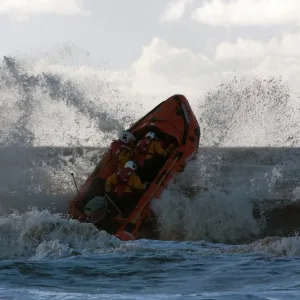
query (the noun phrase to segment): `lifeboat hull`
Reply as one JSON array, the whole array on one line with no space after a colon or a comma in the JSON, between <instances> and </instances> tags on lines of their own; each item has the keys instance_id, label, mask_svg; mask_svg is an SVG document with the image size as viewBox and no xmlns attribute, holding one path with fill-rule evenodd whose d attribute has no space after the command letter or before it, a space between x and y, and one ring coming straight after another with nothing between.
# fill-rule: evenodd
<instances>
[{"instance_id":1,"label":"lifeboat hull","mask_svg":"<svg viewBox=\"0 0 300 300\"><path fill-rule=\"evenodd\" d=\"M101 220L95 224L99 229L105 230L122 240L132 240L140 238L149 238L152 234L155 238L154 227L155 218L150 206L151 199L158 199L162 192L176 173L183 171L188 160L192 159L197 152L199 146L200 136L200 127L187 99L182 95L174 95L162 102L147 114L132 125L128 130L135 136L137 140L143 138L148 131L154 131L164 142L165 146L172 144L175 148L166 160L147 190L141 197L137 205L127 217L123 218L115 214L108 212L105 220ZM95 197L101 197L105 196L104 187L107 178L117 170L117 164L113 157L111 157L109 151L107 151L85 182L79 189L79 193L70 201L68 210L69 216L83 222L89 222L90 218L86 214L84 210L84 205L89 201Z\"/></svg>"}]
</instances>

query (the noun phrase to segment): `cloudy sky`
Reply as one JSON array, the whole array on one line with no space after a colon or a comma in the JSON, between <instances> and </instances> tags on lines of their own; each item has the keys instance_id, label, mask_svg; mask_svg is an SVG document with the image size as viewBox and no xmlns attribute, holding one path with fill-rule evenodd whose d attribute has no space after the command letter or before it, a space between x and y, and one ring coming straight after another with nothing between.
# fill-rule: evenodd
<instances>
[{"instance_id":1,"label":"cloudy sky","mask_svg":"<svg viewBox=\"0 0 300 300\"><path fill-rule=\"evenodd\" d=\"M159 102L170 95L177 93L185 94L194 104L201 94L221 81L235 75L239 76L257 74L264 76L284 76L296 89L300 72L300 29L300 0L294 0L121 0L0 0L0 17L1 55L15 55L26 54L37 57L42 57L43 53L54 53L68 44L82 52L77 64L87 64L94 69L106 67L115 77L119 87L127 91L140 94L146 99L153 97Z\"/></svg>"}]
</instances>

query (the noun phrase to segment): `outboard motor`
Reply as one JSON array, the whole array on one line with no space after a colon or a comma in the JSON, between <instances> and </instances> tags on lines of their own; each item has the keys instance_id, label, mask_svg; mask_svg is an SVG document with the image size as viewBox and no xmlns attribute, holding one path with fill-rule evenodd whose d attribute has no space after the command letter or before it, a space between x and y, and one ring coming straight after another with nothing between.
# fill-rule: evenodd
<instances>
[{"instance_id":1,"label":"outboard motor","mask_svg":"<svg viewBox=\"0 0 300 300\"><path fill-rule=\"evenodd\" d=\"M107 214L107 210L108 206L107 199L104 197L99 197L99 196L94 198L87 203L84 208L84 212L87 216L89 219L90 223L95 224L101 221L105 218Z\"/></svg>"}]
</instances>

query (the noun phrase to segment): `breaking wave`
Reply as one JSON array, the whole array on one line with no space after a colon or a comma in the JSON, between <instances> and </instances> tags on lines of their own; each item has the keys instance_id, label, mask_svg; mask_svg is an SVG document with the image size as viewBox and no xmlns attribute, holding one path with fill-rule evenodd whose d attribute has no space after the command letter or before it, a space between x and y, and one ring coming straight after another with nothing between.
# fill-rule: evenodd
<instances>
[{"instance_id":1,"label":"breaking wave","mask_svg":"<svg viewBox=\"0 0 300 300\"><path fill-rule=\"evenodd\" d=\"M120 241L116 238L111 236L103 231L98 231L92 224L82 224L75 220L69 220L55 214L51 214L48 210L42 211L32 210L22 214L14 213L6 217L2 216L0 219L1 243L1 250L0 259L17 259L23 257L31 258L31 260L42 259L55 259L78 255L91 251L94 253L106 251L110 251L116 248L120 247Z\"/></svg>"}]
</instances>

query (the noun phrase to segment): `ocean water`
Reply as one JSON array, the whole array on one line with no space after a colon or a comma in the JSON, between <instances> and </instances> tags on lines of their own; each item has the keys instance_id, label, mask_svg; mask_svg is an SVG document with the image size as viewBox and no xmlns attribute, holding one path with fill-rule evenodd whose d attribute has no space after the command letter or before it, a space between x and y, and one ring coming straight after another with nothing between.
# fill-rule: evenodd
<instances>
[{"instance_id":1,"label":"ocean water","mask_svg":"<svg viewBox=\"0 0 300 300\"><path fill-rule=\"evenodd\" d=\"M291 203L299 198L299 124L298 99L280 79L245 78L228 81L201 97L196 111L202 130L201 146L196 160L188 164L185 171L177 176L160 197L151 202L158 219L159 240L143 240L124 242L90 225L67 219L66 215L67 203L76 193L70 173L74 172L78 185L82 184L94 167L104 149L117 132L144 113L135 102L98 77L91 83L85 79L92 74L88 72L77 78L65 71L48 69L43 71L43 66L6 57L0 66L1 119L0 156L0 299L295 299L299 299L300 275L299 271L300 241L297 229L288 236L276 231L266 231L265 219L254 219L252 212L255 202L267 203L270 210L276 207L276 199L286 199Z\"/></svg>"}]
</instances>

